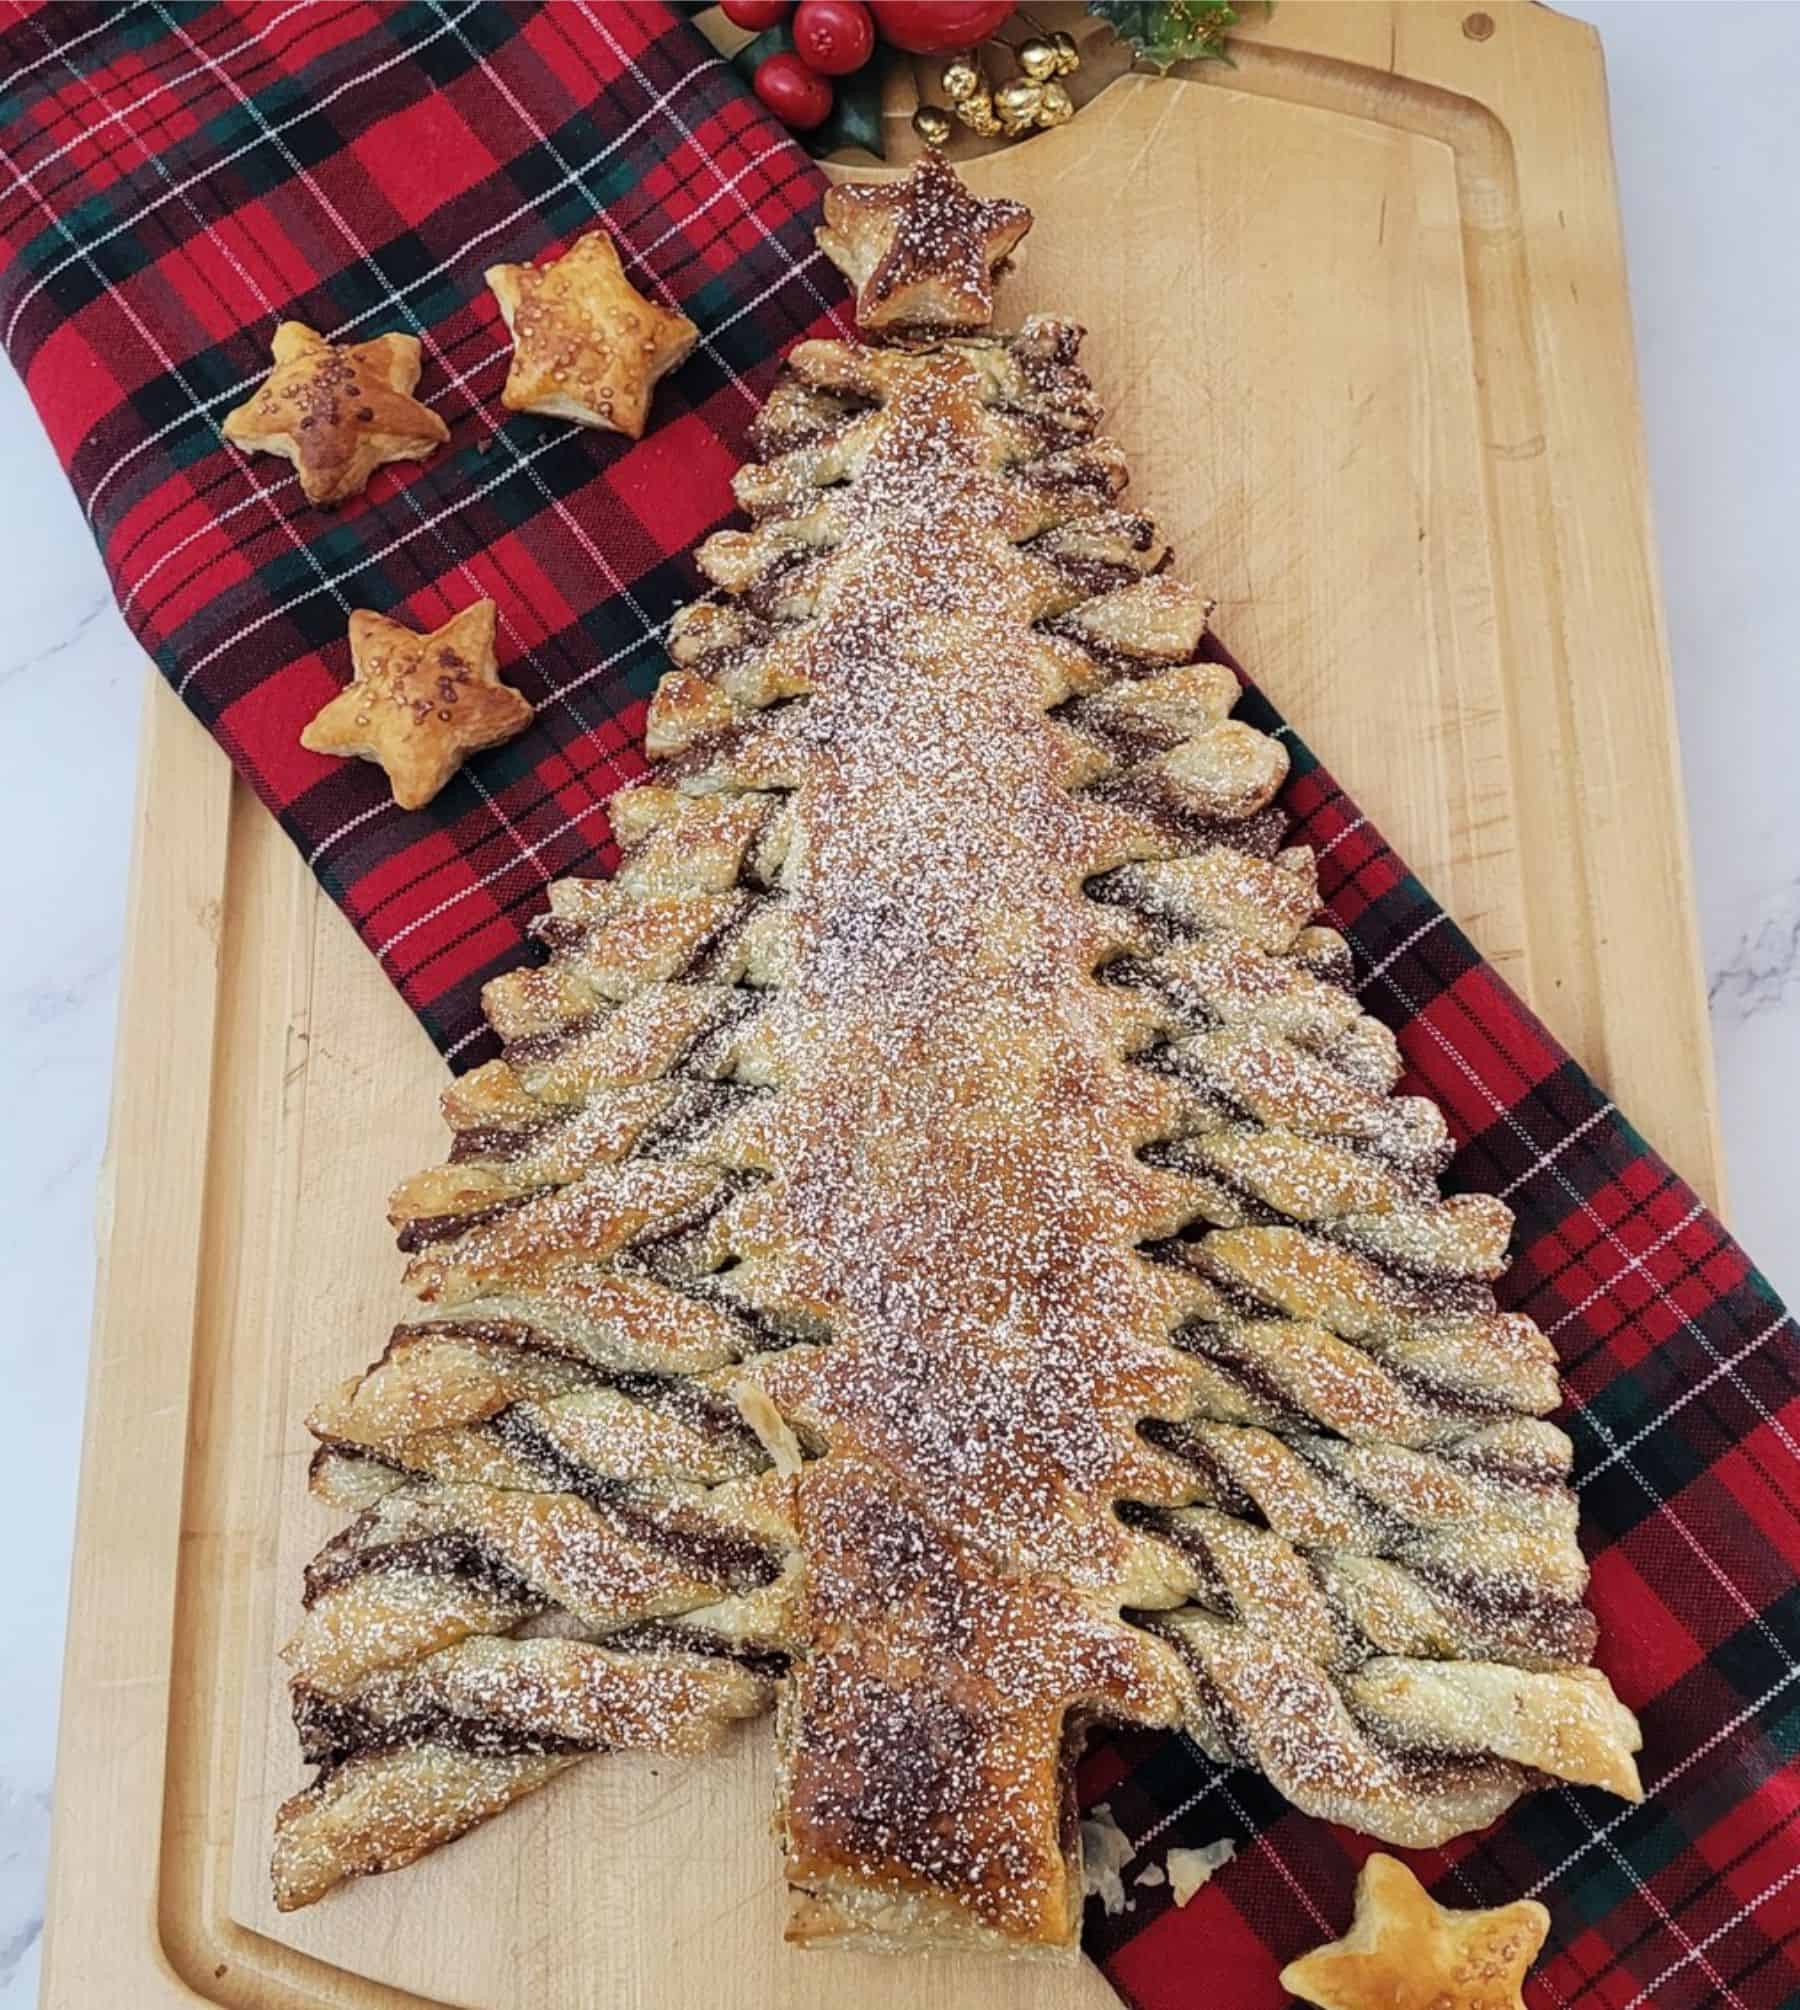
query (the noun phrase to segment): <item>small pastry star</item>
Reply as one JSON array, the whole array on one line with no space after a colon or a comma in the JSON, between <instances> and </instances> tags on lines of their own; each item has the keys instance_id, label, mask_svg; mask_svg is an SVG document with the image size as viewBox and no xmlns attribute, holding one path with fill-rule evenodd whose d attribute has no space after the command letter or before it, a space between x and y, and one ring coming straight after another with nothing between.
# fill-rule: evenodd
<instances>
[{"instance_id":1,"label":"small pastry star","mask_svg":"<svg viewBox=\"0 0 1800 2010\"><path fill-rule=\"evenodd\" d=\"M335 346L300 322L288 321L277 327L272 346L275 367L258 391L223 420L224 437L248 451L275 453L293 461L308 501L331 507L362 490L377 467L398 459L423 459L450 437L445 420L410 396L421 374L420 342L412 336L391 333L360 344Z\"/></svg>"},{"instance_id":2,"label":"small pastry star","mask_svg":"<svg viewBox=\"0 0 1800 2010\"><path fill-rule=\"evenodd\" d=\"M389 775L395 802L405 810L430 802L470 753L513 738L533 718L532 707L520 693L499 682L495 653L495 603L482 599L430 634L421 635L377 613L355 609L348 623L354 680L313 718L300 735L303 746L314 752L364 758L379 763Z\"/></svg>"},{"instance_id":3,"label":"small pastry star","mask_svg":"<svg viewBox=\"0 0 1800 2010\"><path fill-rule=\"evenodd\" d=\"M904 181L879 184L840 184L829 189L822 200L825 222L815 234L819 246L857 289L856 318L860 329L970 331L993 320L995 276L1032 226L1032 212L1021 202L974 197L939 153L927 152Z\"/></svg>"},{"instance_id":4,"label":"small pastry star","mask_svg":"<svg viewBox=\"0 0 1800 2010\"><path fill-rule=\"evenodd\" d=\"M1284 1988L1325 2010L1523 2010L1521 1990L1525 1974L1544 1942L1550 1923L1548 1911L1535 1901L1521 1900L1495 1909L1463 1911L1438 1906L1406 1865L1381 1853L1366 1861L1356 1887L1354 1921L1347 1935L1288 1964L1279 1978Z\"/></svg>"},{"instance_id":5,"label":"small pastry star","mask_svg":"<svg viewBox=\"0 0 1800 2010\"><path fill-rule=\"evenodd\" d=\"M514 341L514 354L501 401L510 410L535 412L641 438L654 384L691 354L700 333L693 322L644 298L626 281L617 250L604 230L585 233L565 255L543 267L502 264L485 273Z\"/></svg>"}]
</instances>

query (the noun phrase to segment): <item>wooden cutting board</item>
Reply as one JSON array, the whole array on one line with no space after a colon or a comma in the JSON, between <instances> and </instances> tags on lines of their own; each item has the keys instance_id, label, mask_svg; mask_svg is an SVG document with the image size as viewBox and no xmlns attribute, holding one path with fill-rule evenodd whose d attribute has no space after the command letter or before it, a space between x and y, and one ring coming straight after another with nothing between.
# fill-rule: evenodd
<instances>
[{"instance_id":1,"label":"wooden cutting board","mask_svg":"<svg viewBox=\"0 0 1800 2010\"><path fill-rule=\"evenodd\" d=\"M1475 938L1704 1195L1719 1187L1711 1083L1599 55L1589 30L1537 8L1284 4L1223 69L1190 80L1118 79L1070 126L974 164L975 183L1029 200L1040 218L1009 308L1053 307L1089 325L1088 359L1137 474L1134 493L1170 530L1184 571L1219 595L1222 634ZM272 1810L300 1781L274 1655L295 1614L300 1565L333 1524L304 1497L304 1408L378 1351L401 1302L381 1201L399 1175L437 1157L440 1066L408 1011L222 757L159 683L150 700L68 1654L44 1991L48 2005L480 2006L480 2010L799 2010L839 2003L1064 2010L1109 2001L1098 1975L789 1953L783 1948L764 1733L753 1727L710 1762L594 1761L431 1861L283 1920L269 1906L265 1865Z\"/></svg>"}]
</instances>

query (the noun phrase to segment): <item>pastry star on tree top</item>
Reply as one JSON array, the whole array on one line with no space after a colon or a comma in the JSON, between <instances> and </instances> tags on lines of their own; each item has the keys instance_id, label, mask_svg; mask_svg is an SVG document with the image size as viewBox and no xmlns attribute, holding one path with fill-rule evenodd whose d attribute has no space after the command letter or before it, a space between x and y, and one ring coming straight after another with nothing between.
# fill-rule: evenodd
<instances>
[{"instance_id":1,"label":"pastry star on tree top","mask_svg":"<svg viewBox=\"0 0 1800 2010\"><path fill-rule=\"evenodd\" d=\"M1522 2010L1522 1983L1549 1930L1549 1914L1542 1905L1527 1899L1494 1909L1466 1911L1443 1908L1429 1896L1411 1870L1394 1858L1378 1853L1367 1860L1357 1882L1355 1919L1348 1934L1288 1964L1279 1978L1283 1987L1325 2010Z\"/></svg>"},{"instance_id":2,"label":"pastry star on tree top","mask_svg":"<svg viewBox=\"0 0 1800 2010\"><path fill-rule=\"evenodd\" d=\"M416 809L432 799L461 765L465 755L509 740L532 719L532 706L520 693L499 682L495 653L495 603L483 599L424 636L367 609L352 611L349 628L354 680L313 718L300 735L302 744L313 752L366 758L382 766L390 778L395 802L403 809Z\"/></svg>"},{"instance_id":3,"label":"pastry star on tree top","mask_svg":"<svg viewBox=\"0 0 1800 2010\"><path fill-rule=\"evenodd\" d=\"M857 289L856 319L862 330L964 332L987 325L994 314L994 278L1031 227L1032 212L1019 201L982 199L971 194L940 154L928 151L903 182L835 185L823 196L824 223L815 234L820 247Z\"/></svg>"},{"instance_id":4,"label":"pastry star on tree top","mask_svg":"<svg viewBox=\"0 0 1800 2010\"><path fill-rule=\"evenodd\" d=\"M272 346L274 369L253 397L227 414L222 427L225 438L247 451L277 453L293 462L308 501L330 507L360 492L378 466L398 459L423 459L450 437L445 420L411 396L421 372L421 344L416 337L391 333L360 344L334 345L304 324L290 320L277 327Z\"/></svg>"},{"instance_id":5,"label":"pastry star on tree top","mask_svg":"<svg viewBox=\"0 0 1800 2010\"><path fill-rule=\"evenodd\" d=\"M700 336L695 323L641 296L625 278L618 252L604 230L585 233L563 256L542 267L503 263L485 273L514 341L514 355L500 399L507 409L567 418L580 424L641 438L655 382L689 356Z\"/></svg>"}]
</instances>

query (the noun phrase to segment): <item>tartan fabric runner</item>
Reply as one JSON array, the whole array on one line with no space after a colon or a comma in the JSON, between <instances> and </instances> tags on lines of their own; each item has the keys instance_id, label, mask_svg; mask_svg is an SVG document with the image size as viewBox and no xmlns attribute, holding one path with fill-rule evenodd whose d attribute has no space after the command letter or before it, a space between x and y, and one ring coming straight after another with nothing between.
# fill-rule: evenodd
<instances>
[{"instance_id":1,"label":"tartan fabric runner","mask_svg":"<svg viewBox=\"0 0 1800 2010\"><path fill-rule=\"evenodd\" d=\"M812 242L820 174L691 29L657 6L515 6L448 0L443 5L269 4L45 9L2 25L0 336L41 412L92 525L127 620L170 681L278 818L452 1063L465 1068L495 1051L479 1015L480 985L518 959L524 925L554 877L613 868L604 799L638 771L644 707L664 666L661 625L693 588L690 547L731 515L729 481L784 349L834 316L843 288ZM501 409L510 342L482 273L499 260L527 262L591 224L603 213L636 286L701 326L699 351L656 389L652 429L639 443ZM347 613L366 606L427 630L483 595L497 602L502 672L537 708L526 734L468 764L425 812L399 812L377 767L304 752L299 730L348 678ZM289 316L348 340L404 331L424 343L420 396L451 424L452 440L426 464L382 471L365 495L330 513L306 504L286 464L224 447L218 423L268 373L274 324Z\"/></svg>"},{"instance_id":2,"label":"tartan fabric runner","mask_svg":"<svg viewBox=\"0 0 1800 2010\"><path fill-rule=\"evenodd\" d=\"M730 516L729 476L784 348L839 322L841 286L810 241L821 176L675 14L652 4L186 5L0 11L0 332L81 498L133 632L285 827L455 1068L486 1058L479 986L519 957L550 878L612 867L604 799L642 765L638 745L667 613L694 589L690 547ZM1485 1836L1410 1858L1447 1903L1495 1904L1529 1892L1551 1907L1551 1940L1524 1993L1534 2009L1770 2010L1800 2001L1800 1355L1792 1322L1740 1250L1514 997L1292 735L1295 833L1318 847L1331 916L1353 941L1366 1000L1399 1034L1413 1086L1443 1105L1461 1146L1453 1180L1504 1196L1518 1213L1518 1259L1502 1291L1555 1339L1563 1362L1605 1667L1645 1727L1643 1807L1565 1788L1526 1801ZM1088 1948L1141 2010L1256 2010L1282 2003L1281 1962L1343 1929L1365 1841L1292 1812L1256 1777L1211 1766L1184 1738L1130 1733L1091 1750L1082 1783L1134 1842L1125 1913L1089 1909ZM566 240L602 212L637 284L701 325L697 356L659 387L650 433L638 444L500 411L508 345L481 270ZM531 730L467 767L425 813L398 813L376 768L303 753L298 730L347 675L346 614L367 605L429 628L482 594L499 604L501 666L537 709ZM293 315L336 337L413 331L426 348L422 393L453 429L430 463L392 468L333 516L307 508L286 465L226 450L217 423L265 374L273 323ZM1135 1875L1170 1848L1229 1836L1238 1855L1185 1909ZM1246 716L1287 732L1255 693Z\"/></svg>"}]
</instances>

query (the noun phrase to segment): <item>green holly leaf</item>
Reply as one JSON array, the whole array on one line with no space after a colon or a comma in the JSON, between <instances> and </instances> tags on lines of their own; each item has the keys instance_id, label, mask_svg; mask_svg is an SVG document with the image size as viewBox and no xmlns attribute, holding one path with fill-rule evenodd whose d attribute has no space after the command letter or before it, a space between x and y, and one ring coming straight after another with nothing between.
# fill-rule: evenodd
<instances>
[{"instance_id":1,"label":"green holly leaf","mask_svg":"<svg viewBox=\"0 0 1800 2010\"><path fill-rule=\"evenodd\" d=\"M765 58L776 53L793 49L792 37L787 26L778 26L759 33L740 47L727 59L728 65L748 87L753 88L755 72Z\"/></svg>"},{"instance_id":2,"label":"green holly leaf","mask_svg":"<svg viewBox=\"0 0 1800 2010\"><path fill-rule=\"evenodd\" d=\"M824 157L844 147L861 147L879 158L886 158L882 118L882 70L885 51L880 51L858 71L833 80L835 88L833 111L818 129L801 137L814 156Z\"/></svg>"},{"instance_id":3,"label":"green holly leaf","mask_svg":"<svg viewBox=\"0 0 1800 2010\"><path fill-rule=\"evenodd\" d=\"M848 76L831 79L834 90L833 110L818 128L794 135L814 157L825 157L841 148L860 147L880 158L886 158L881 112L882 69L891 51L882 44L868 63ZM728 58L729 67L753 88L755 72L765 58L794 47L788 26L781 25L759 33Z\"/></svg>"},{"instance_id":4,"label":"green holly leaf","mask_svg":"<svg viewBox=\"0 0 1800 2010\"><path fill-rule=\"evenodd\" d=\"M1106 21L1134 50L1137 56L1163 71L1183 61L1232 61L1224 38L1239 18L1238 10L1226 0L1169 0L1169 4L1149 4L1147 0L1088 0L1088 12Z\"/></svg>"}]
</instances>

